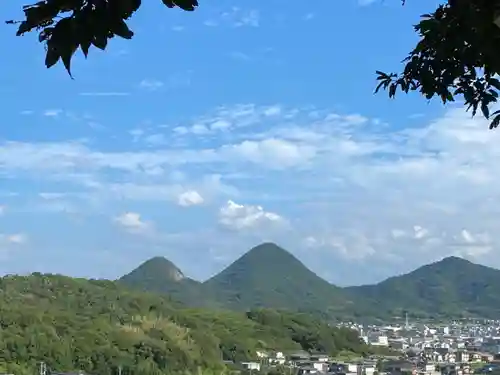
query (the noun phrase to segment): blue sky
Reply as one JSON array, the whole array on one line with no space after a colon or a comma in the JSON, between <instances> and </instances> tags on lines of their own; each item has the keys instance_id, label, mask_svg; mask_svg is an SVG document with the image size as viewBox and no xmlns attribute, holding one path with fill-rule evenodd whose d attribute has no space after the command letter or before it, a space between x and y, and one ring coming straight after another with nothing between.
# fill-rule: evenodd
<instances>
[{"instance_id":1,"label":"blue sky","mask_svg":"<svg viewBox=\"0 0 500 375\"><path fill-rule=\"evenodd\" d=\"M73 81L59 65L47 71L43 66L44 51L34 34L15 38L15 28L4 24L0 31L4 51L0 90L3 111L0 134L0 273L56 272L87 277L117 278L151 256L162 255L176 263L187 275L201 279L211 276L257 243L270 239L290 250L318 274L341 285L372 282L448 255L459 255L500 267L496 249L495 220L500 209L494 188L498 178L496 135L481 118L471 119L460 106L444 108L413 94L391 102L384 93L374 97L375 70L395 70L417 41L412 28L419 15L434 9L437 2L410 0L404 8L399 1L318 1L311 7L275 0L237 3L228 1L203 2L193 14L164 8L160 1L144 5L129 24L136 34L132 41L112 40L106 53L92 49L87 61L78 54L73 61ZM20 11L11 3L5 13L14 19Z\"/></svg>"}]
</instances>

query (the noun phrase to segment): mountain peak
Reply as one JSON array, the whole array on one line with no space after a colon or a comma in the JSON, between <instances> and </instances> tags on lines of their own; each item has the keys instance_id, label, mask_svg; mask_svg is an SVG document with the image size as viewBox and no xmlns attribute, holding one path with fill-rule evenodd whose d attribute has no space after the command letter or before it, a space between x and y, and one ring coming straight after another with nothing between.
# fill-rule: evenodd
<instances>
[{"instance_id":1,"label":"mountain peak","mask_svg":"<svg viewBox=\"0 0 500 375\"><path fill-rule=\"evenodd\" d=\"M139 279L143 280L148 279L155 280L155 282L170 282L174 281L177 282L182 280L186 277L177 266L165 257L157 256L144 261L140 266L133 270L128 274L122 277L122 280L128 280Z\"/></svg>"},{"instance_id":2,"label":"mountain peak","mask_svg":"<svg viewBox=\"0 0 500 375\"><path fill-rule=\"evenodd\" d=\"M472 266L481 267L481 266L461 257L457 256L448 256L438 261L431 263L424 267L435 269L441 269L443 270L460 268L465 267L469 268Z\"/></svg>"},{"instance_id":3,"label":"mountain peak","mask_svg":"<svg viewBox=\"0 0 500 375\"><path fill-rule=\"evenodd\" d=\"M265 242L254 247L232 263L230 266L220 273L226 273L229 269L231 273L235 272L236 274L247 273L245 274L252 273L264 274L275 271L277 267L283 267L287 268L291 266L295 268L298 267L304 267L300 261L295 256L276 244L271 242Z\"/></svg>"},{"instance_id":4,"label":"mountain peak","mask_svg":"<svg viewBox=\"0 0 500 375\"><path fill-rule=\"evenodd\" d=\"M251 249L218 274L205 282L203 286L227 306L239 309L245 309L257 307L289 308L299 310L306 306L324 311L341 298L339 290L307 268L299 259L275 243L265 242Z\"/></svg>"},{"instance_id":5,"label":"mountain peak","mask_svg":"<svg viewBox=\"0 0 500 375\"><path fill-rule=\"evenodd\" d=\"M458 256L452 255L453 256L449 256L445 257L439 261L437 262L465 262L470 263L469 261L463 258Z\"/></svg>"},{"instance_id":6,"label":"mountain peak","mask_svg":"<svg viewBox=\"0 0 500 375\"><path fill-rule=\"evenodd\" d=\"M287 260L292 260L298 261L298 259L289 252L278 245L272 242L265 242L261 244L254 247L241 257L240 259L248 259L250 258L260 262L268 262L274 260L284 261Z\"/></svg>"}]
</instances>

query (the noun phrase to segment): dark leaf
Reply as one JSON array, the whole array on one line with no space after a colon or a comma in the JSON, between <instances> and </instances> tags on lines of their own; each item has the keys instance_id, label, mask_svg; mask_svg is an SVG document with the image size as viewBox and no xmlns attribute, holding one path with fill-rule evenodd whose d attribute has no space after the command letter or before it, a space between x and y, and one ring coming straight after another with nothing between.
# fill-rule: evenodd
<instances>
[{"instance_id":1,"label":"dark leaf","mask_svg":"<svg viewBox=\"0 0 500 375\"><path fill-rule=\"evenodd\" d=\"M174 4L173 0L162 0L163 4L169 8L171 8L175 7L175 2Z\"/></svg>"},{"instance_id":2,"label":"dark leaf","mask_svg":"<svg viewBox=\"0 0 500 375\"><path fill-rule=\"evenodd\" d=\"M22 21L20 25L16 34L16 36L20 36L29 31L32 29L31 25L26 21Z\"/></svg>"},{"instance_id":3,"label":"dark leaf","mask_svg":"<svg viewBox=\"0 0 500 375\"><path fill-rule=\"evenodd\" d=\"M481 105L481 110L485 118L488 119L490 114L489 113L489 108L487 103L483 102Z\"/></svg>"},{"instance_id":4,"label":"dark leaf","mask_svg":"<svg viewBox=\"0 0 500 375\"><path fill-rule=\"evenodd\" d=\"M59 60L61 56L60 55L57 49L53 48L48 48L46 54L45 62L46 68L49 68L55 65Z\"/></svg>"},{"instance_id":5,"label":"dark leaf","mask_svg":"<svg viewBox=\"0 0 500 375\"><path fill-rule=\"evenodd\" d=\"M494 78L490 78L489 80L489 84L495 88L495 89L500 90L500 81L498 79Z\"/></svg>"},{"instance_id":6,"label":"dark leaf","mask_svg":"<svg viewBox=\"0 0 500 375\"><path fill-rule=\"evenodd\" d=\"M374 92L375 93L377 93L380 89L381 87L385 85L385 82L383 81L381 81L377 86Z\"/></svg>"},{"instance_id":7,"label":"dark leaf","mask_svg":"<svg viewBox=\"0 0 500 375\"><path fill-rule=\"evenodd\" d=\"M493 129L498 127L500 123L500 114L496 115L490 124L490 129Z\"/></svg>"},{"instance_id":8,"label":"dark leaf","mask_svg":"<svg viewBox=\"0 0 500 375\"><path fill-rule=\"evenodd\" d=\"M397 87L396 84L392 83L389 87L389 97L391 98L395 97Z\"/></svg>"},{"instance_id":9,"label":"dark leaf","mask_svg":"<svg viewBox=\"0 0 500 375\"><path fill-rule=\"evenodd\" d=\"M85 40L80 43L80 45L81 49L86 59L88 56L89 49L91 45L91 41L89 40Z\"/></svg>"},{"instance_id":10,"label":"dark leaf","mask_svg":"<svg viewBox=\"0 0 500 375\"><path fill-rule=\"evenodd\" d=\"M111 31L115 33L117 35L125 39L130 39L132 38L134 34L128 27L126 23L121 19L117 19L112 25L112 29Z\"/></svg>"},{"instance_id":11,"label":"dark leaf","mask_svg":"<svg viewBox=\"0 0 500 375\"><path fill-rule=\"evenodd\" d=\"M68 17L58 21L52 31L50 39L46 42L49 49L56 49L69 75L71 76L71 59L79 44L75 26L74 19Z\"/></svg>"},{"instance_id":12,"label":"dark leaf","mask_svg":"<svg viewBox=\"0 0 500 375\"><path fill-rule=\"evenodd\" d=\"M189 11L193 11L198 5L198 1L196 0L162 0L163 4L170 8L172 8L176 6L184 10Z\"/></svg>"},{"instance_id":13,"label":"dark leaf","mask_svg":"<svg viewBox=\"0 0 500 375\"><path fill-rule=\"evenodd\" d=\"M107 36L103 35L95 35L91 42L96 47L102 50L105 50L108 41Z\"/></svg>"}]
</instances>

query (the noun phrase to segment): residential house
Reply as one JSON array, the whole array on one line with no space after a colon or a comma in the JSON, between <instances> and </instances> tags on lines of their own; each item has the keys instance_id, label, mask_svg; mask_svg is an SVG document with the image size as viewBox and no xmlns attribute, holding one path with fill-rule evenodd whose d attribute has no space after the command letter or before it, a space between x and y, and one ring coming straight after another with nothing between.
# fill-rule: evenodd
<instances>
[{"instance_id":1,"label":"residential house","mask_svg":"<svg viewBox=\"0 0 500 375\"><path fill-rule=\"evenodd\" d=\"M294 352L288 355L288 358L292 361L309 360L311 354L305 351L296 351L298 352Z\"/></svg>"},{"instance_id":2,"label":"residential house","mask_svg":"<svg viewBox=\"0 0 500 375\"><path fill-rule=\"evenodd\" d=\"M248 370L251 370L260 371L261 366L259 362L255 362L251 361L253 362L243 362L241 363L242 367Z\"/></svg>"},{"instance_id":3,"label":"residential house","mask_svg":"<svg viewBox=\"0 0 500 375\"><path fill-rule=\"evenodd\" d=\"M481 355L481 360L484 362L490 362L494 360L494 355L490 353L480 353Z\"/></svg>"},{"instance_id":4,"label":"residential house","mask_svg":"<svg viewBox=\"0 0 500 375\"><path fill-rule=\"evenodd\" d=\"M466 363L470 361L470 354L466 351L457 351L456 354L456 362L464 362Z\"/></svg>"},{"instance_id":5,"label":"residential house","mask_svg":"<svg viewBox=\"0 0 500 375\"><path fill-rule=\"evenodd\" d=\"M325 363L329 361L330 359L328 355L326 354L321 354L317 353L319 354L314 354L310 356L310 360L314 362L321 362Z\"/></svg>"},{"instance_id":6,"label":"residential house","mask_svg":"<svg viewBox=\"0 0 500 375\"><path fill-rule=\"evenodd\" d=\"M262 359L268 358L269 357L269 353L268 353L264 351L258 351L260 350L256 351L257 358Z\"/></svg>"},{"instance_id":7,"label":"residential house","mask_svg":"<svg viewBox=\"0 0 500 375\"><path fill-rule=\"evenodd\" d=\"M441 373L437 370L435 365L431 363L423 363L420 367L419 371L418 372L423 375L438 375Z\"/></svg>"},{"instance_id":8,"label":"residential house","mask_svg":"<svg viewBox=\"0 0 500 375\"><path fill-rule=\"evenodd\" d=\"M326 362L322 362L314 361L316 362L312 362L312 367L313 367L320 372L324 373L327 372L328 368L328 364Z\"/></svg>"},{"instance_id":9,"label":"residential house","mask_svg":"<svg viewBox=\"0 0 500 375\"><path fill-rule=\"evenodd\" d=\"M376 365L361 363L357 365L357 375L372 375L374 374L376 369L375 366Z\"/></svg>"},{"instance_id":10,"label":"residential house","mask_svg":"<svg viewBox=\"0 0 500 375\"><path fill-rule=\"evenodd\" d=\"M298 371L298 375L311 374L317 374L318 372L318 370L316 368L312 367L300 367Z\"/></svg>"},{"instance_id":11,"label":"residential house","mask_svg":"<svg viewBox=\"0 0 500 375\"><path fill-rule=\"evenodd\" d=\"M281 352L276 352L276 353L268 358L268 360L269 364L274 365L281 365L285 364L286 360L286 359L283 353Z\"/></svg>"}]
</instances>

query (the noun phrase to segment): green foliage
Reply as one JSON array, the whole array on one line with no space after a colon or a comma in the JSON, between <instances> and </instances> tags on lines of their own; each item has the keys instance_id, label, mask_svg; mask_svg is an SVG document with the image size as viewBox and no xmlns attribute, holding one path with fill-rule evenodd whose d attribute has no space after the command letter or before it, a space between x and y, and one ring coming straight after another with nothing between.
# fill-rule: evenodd
<instances>
[{"instance_id":1,"label":"green foliage","mask_svg":"<svg viewBox=\"0 0 500 375\"><path fill-rule=\"evenodd\" d=\"M431 315L435 317L455 317L478 316L488 318L493 318L497 316L500 305L500 271L495 269L475 264L463 259L455 257L450 257L438 262L422 267L408 274L392 278L375 285L346 288L350 293L371 304L383 306L388 316L398 315L403 317L405 311L414 316L425 317Z\"/></svg>"},{"instance_id":2,"label":"green foliage","mask_svg":"<svg viewBox=\"0 0 500 375\"><path fill-rule=\"evenodd\" d=\"M356 332L352 330L344 328L336 328L325 325L322 321L313 318L309 315L286 312L267 309L258 309L247 313L248 318L263 325L272 327L276 334L283 331L289 332L293 340L298 343L303 349L312 353L327 353L333 356L337 355L341 350L345 350L367 355L369 348L359 338Z\"/></svg>"},{"instance_id":3,"label":"green foliage","mask_svg":"<svg viewBox=\"0 0 500 375\"><path fill-rule=\"evenodd\" d=\"M61 60L71 76L71 60L75 52L80 48L86 58L91 45L105 51L109 39L116 36L126 39L131 39L134 34L129 28L126 22L141 6L141 0L43 0L33 4L23 6L25 19L21 21L6 21L11 24L19 24L17 37L33 30L39 31L39 41L46 45L46 55L45 64L48 69ZM198 5L197 0L162 0L163 4L169 8L178 7L187 11L193 11Z\"/></svg>"},{"instance_id":4,"label":"green foliage","mask_svg":"<svg viewBox=\"0 0 500 375\"><path fill-rule=\"evenodd\" d=\"M500 73L500 58L496 51L500 41L500 28L493 22L500 14L500 2L496 0L449 0L440 6L432 13L423 15L421 20L414 28L421 39L413 50L404 61L405 67L401 74L377 72L379 83L376 92L381 88L387 89L390 97L394 97L398 89L404 92L417 91L428 99L438 96L445 103L454 101L457 95L464 97L467 110L472 109L473 117L479 108L486 119L491 119L490 128L496 128L500 122L500 111L490 112L491 105L497 102L500 83L496 76Z\"/></svg>"},{"instance_id":5,"label":"green foliage","mask_svg":"<svg viewBox=\"0 0 500 375\"><path fill-rule=\"evenodd\" d=\"M313 335L307 341L288 331L285 325L251 318L243 313L223 311L182 308L166 297L147 293L130 291L114 282L70 278L57 275L34 274L28 277L10 276L0 279L0 370L4 372L25 375L34 373L38 362L44 361L52 371L73 371L78 370L105 375L115 375L121 365L123 375L164 374L198 370L220 372L224 367L221 359L240 360L255 359L257 349L293 350L308 347L367 350L352 332L333 328L305 316L298 317L302 331L316 332L320 330L325 333ZM282 319L295 320L292 314Z\"/></svg>"}]
</instances>

